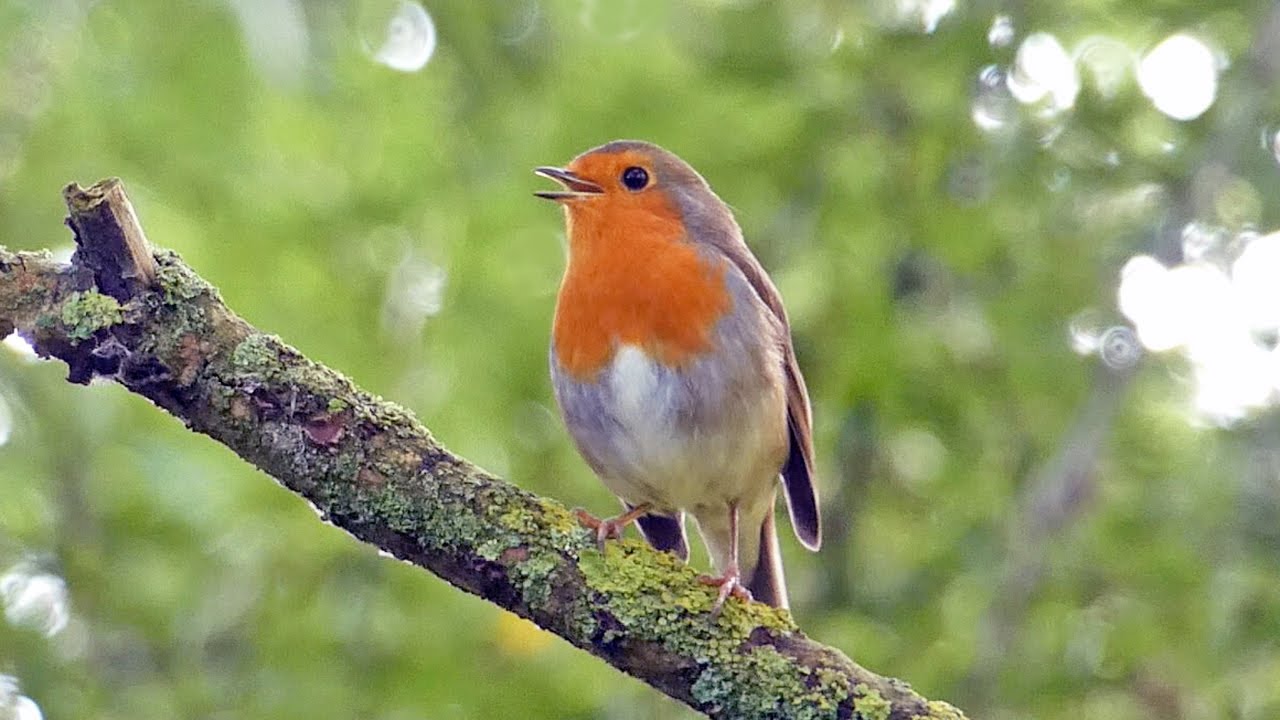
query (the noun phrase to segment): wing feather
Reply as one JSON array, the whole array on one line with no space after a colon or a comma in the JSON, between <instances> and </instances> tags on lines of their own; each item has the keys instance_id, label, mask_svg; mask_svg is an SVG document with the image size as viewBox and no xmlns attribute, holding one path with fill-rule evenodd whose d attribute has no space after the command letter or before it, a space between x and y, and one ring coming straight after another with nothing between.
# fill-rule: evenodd
<instances>
[{"instance_id":1,"label":"wing feather","mask_svg":"<svg viewBox=\"0 0 1280 720\"><path fill-rule=\"evenodd\" d=\"M788 417L789 451L781 471L786 499L793 528L799 540L809 549L817 550L821 543L821 525L816 489L811 407L807 389L794 352L788 319L780 294L766 272L737 232L704 232L698 236L707 241L744 276L756 294L777 319L781 327L780 339L787 386L786 390Z\"/></svg>"}]
</instances>

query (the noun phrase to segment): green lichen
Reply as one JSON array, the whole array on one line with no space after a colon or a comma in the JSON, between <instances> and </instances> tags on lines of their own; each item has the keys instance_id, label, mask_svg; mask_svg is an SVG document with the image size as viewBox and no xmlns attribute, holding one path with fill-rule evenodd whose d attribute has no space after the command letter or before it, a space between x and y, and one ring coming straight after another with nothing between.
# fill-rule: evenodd
<instances>
[{"instance_id":1,"label":"green lichen","mask_svg":"<svg viewBox=\"0 0 1280 720\"><path fill-rule=\"evenodd\" d=\"M708 618L717 594L712 588L697 581L697 573L673 555L653 552L640 541L628 539L606 544L604 553L588 551L581 554L579 566L589 587L610 596L609 611L624 625L634 629L642 637L648 628L684 626L689 632L659 633L673 651L681 653L695 652L707 645L703 641L713 629L716 636L732 638L734 643L742 642L758 626L780 633L794 631L796 627L788 612L759 603L729 602L714 624ZM693 641L682 646L683 638Z\"/></svg>"},{"instance_id":2,"label":"green lichen","mask_svg":"<svg viewBox=\"0 0 1280 720\"><path fill-rule=\"evenodd\" d=\"M512 568L512 577L526 603L531 606L537 606L546 602L550 596L552 588L550 577L561 564L560 557L552 553L542 552L532 554L529 558Z\"/></svg>"},{"instance_id":3,"label":"green lichen","mask_svg":"<svg viewBox=\"0 0 1280 720\"><path fill-rule=\"evenodd\" d=\"M532 535L542 540L562 535L578 537L583 530L563 507L539 498L531 498L521 494L502 497L485 497L486 503L497 525L512 531L514 540L519 541ZM532 512L528 506L530 500L534 501L538 509ZM556 545L554 541L547 545Z\"/></svg>"},{"instance_id":4,"label":"green lichen","mask_svg":"<svg viewBox=\"0 0 1280 720\"><path fill-rule=\"evenodd\" d=\"M327 404L327 410L331 413L339 413L349 408L348 403L340 398L330 398Z\"/></svg>"},{"instance_id":5,"label":"green lichen","mask_svg":"<svg viewBox=\"0 0 1280 720\"><path fill-rule=\"evenodd\" d=\"M496 562L511 545L506 539L500 538L489 538L475 548L475 554L479 557L490 562Z\"/></svg>"},{"instance_id":6,"label":"green lichen","mask_svg":"<svg viewBox=\"0 0 1280 720\"><path fill-rule=\"evenodd\" d=\"M811 683L816 695L822 697L821 703L825 709L834 699L849 697L850 692L850 682L848 676L834 668L826 667L817 667L812 674Z\"/></svg>"},{"instance_id":7,"label":"green lichen","mask_svg":"<svg viewBox=\"0 0 1280 720\"><path fill-rule=\"evenodd\" d=\"M520 493L485 498L484 505L497 526L507 531L490 538L477 547L477 554L491 561L498 560L507 549L522 548L525 558L510 567L511 580L520 590L525 602L532 607L544 604L550 596L552 587L551 576L564 562L562 554L572 538L579 537L583 530L564 507L537 497L533 499L540 512L530 512L527 503L531 499Z\"/></svg>"},{"instance_id":8,"label":"green lichen","mask_svg":"<svg viewBox=\"0 0 1280 720\"><path fill-rule=\"evenodd\" d=\"M443 548L453 551L484 553L490 561L501 557L502 552L519 544L519 538L513 533L495 533L489 518L476 513L476 506L491 508L504 508L510 503L502 496L485 497L488 502L481 502L467 490L474 483L456 475L450 469L437 467L433 480L409 492L402 483L399 493L404 503L404 513L415 513L405 520L415 525L401 530L418 540L425 548ZM439 491L448 487L448 493Z\"/></svg>"},{"instance_id":9,"label":"green lichen","mask_svg":"<svg viewBox=\"0 0 1280 720\"><path fill-rule=\"evenodd\" d=\"M478 548L483 542L479 539L485 536L487 529L477 523L471 514L447 505L443 505L437 508L432 508L430 514L422 519L422 526L431 528L431 537L420 537L426 547L442 547L454 550L462 548ZM421 526L411 531L416 538L423 532ZM495 550L500 554L500 550L495 546Z\"/></svg>"},{"instance_id":10,"label":"green lichen","mask_svg":"<svg viewBox=\"0 0 1280 720\"><path fill-rule=\"evenodd\" d=\"M528 513L524 508L512 505L504 505L496 518L499 525L510 530L517 535L527 535L538 530L538 524L535 518Z\"/></svg>"},{"instance_id":11,"label":"green lichen","mask_svg":"<svg viewBox=\"0 0 1280 720\"><path fill-rule=\"evenodd\" d=\"M765 636L780 637L797 630L789 613L758 603L729 602L714 621L708 614L715 597L712 589L697 582L695 572L673 556L653 553L637 541L608 542L603 553L583 551L578 565L589 588L605 595L607 610L631 638L661 642L668 650L694 659L701 669L690 690L697 707L727 716L760 718L785 716L813 720L838 717L840 698L855 697L853 710L861 720L887 720L893 705L876 690L863 684L851 689L848 676L835 667L800 667L769 643L760 643L759 629L767 631Z\"/></svg>"},{"instance_id":12,"label":"green lichen","mask_svg":"<svg viewBox=\"0 0 1280 720\"><path fill-rule=\"evenodd\" d=\"M119 301L109 296L90 290L71 294L63 303L59 319L66 329L67 337L73 341L82 341L91 337L100 330L120 323L124 319Z\"/></svg>"},{"instance_id":13,"label":"green lichen","mask_svg":"<svg viewBox=\"0 0 1280 720\"><path fill-rule=\"evenodd\" d=\"M183 263L176 252L169 250L160 250L155 253L157 264L156 278L164 301L169 305L190 305L190 301L202 295L209 295L216 303L221 303L221 299L216 289L194 273Z\"/></svg>"},{"instance_id":14,"label":"green lichen","mask_svg":"<svg viewBox=\"0 0 1280 720\"><path fill-rule=\"evenodd\" d=\"M692 625L689 620L696 615L684 604L677 604L673 587L680 584L693 590L692 571L672 556L664 554L640 553L638 544L633 539L606 543L604 553L586 549L579 556L578 567L591 594L604 594L609 601L608 610L617 621L643 639L662 639L677 646L676 651L695 649L699 644L690 636L690 647L683 647L680 634L672 629ZM712 628L704 611L701 615L702 629L695 637L705 637ZM597 624L594 618L583 619L583 631L594 631ZM709 610L710 599L704 604L700 599L695 605ZM681 571L689 574L680 581Z\"/></svg>"},{"instance_id":15,"label":"green lichen","mask_svg":"<svg viewBox=\"0 0 1280 720\"><path fill-rule=\"evenodd\" d=\"M358 509L363 513L384 523L390 528L420 540L422 539L429 521L424 515L425 502L398 488L387 486L364 488L350 482L340 481L326 483L335 490L354 497L338 497L334 499L334 506L342 508ZM443 522L454 515L463 515L455 511L454 513L440 512L433 518L446 528L453 526ZM347 488L357 487L355 493L349 493Z\"/></svg>"},{"instance_id":16,"label":"green lichen","mask_svg":"<svg viewBox=\"0 0 1280 720\"><path fill-rule=\"evenodd\" d=\"M768 645L756 647L744 655L735 651L733 660L706 667L691 687L691 694L700 707L731 717L769 718L783 716L804 720L832 720L839 714L838 699L845 695L840 690L848 687L844 677L834 683L810 676L797 669L792 660Z\"/></svg>"},{"instance_id":17,"label":"green lichen","mask_svg":"<svg viewBox=\"0 0 1280 720\"><path fill-rule=\"evenodd\" d=\"M584 529L575 517L561 504L539 497L536 502L541 513L541 518L545 525L544 530L550 543L558 549L567 549L575 541L582 536Z\"/></svg>"},{"instance_id":18,"label":"green lichen","mask_svg":"<svg viewBox=\"0 0 1280 720\"><path fill-rule=\"evenodd\" d=\"M232 353L231 362L232 368L238 372L243 373L260 374L267 373L278 361L279 340L272 336L261 333L253 333L237 344Z\"/></svg>"},{"instance_id":19,"label":"green lichen","mask_svg":"<svg viewBox=\"0 0 1280 720\"><path fill-rule=\"evenodd\" d=\"M692 696L704 707L720 709L732 717L765 717L777 714L784 699L792 697L797 687L792 680L794 669L789 660L768 645L756 648L746 656L746 664L759 674L754 678L750 693L743 693L742 677L739 666L712 666L703 671L691 687ZM794 709L817 710L807 705L800 706L786 699L787 705ZM824 717L805 712L810 718ZM826 713L827 717L834 717L833 713Z\"/></svg>"},{"instance_id":20,"label":"green lichen","mask_svg":"<svg viewBox=\"0 0 1280 720\"><path fill-rule=\"evenodd\" d=\"M855 696L853 706L855 717L861 720L888 720L892 709L892 704L887 700L875 689L860 684L855 687Z\"/></svg>"}]
</instances>

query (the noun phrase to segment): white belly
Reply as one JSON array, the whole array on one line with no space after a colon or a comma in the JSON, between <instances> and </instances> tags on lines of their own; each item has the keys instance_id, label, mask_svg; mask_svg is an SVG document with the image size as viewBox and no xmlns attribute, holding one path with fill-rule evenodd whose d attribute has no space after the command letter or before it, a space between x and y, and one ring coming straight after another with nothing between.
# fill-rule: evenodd
<instances>
[{"instance_id":1,"label":"white belly","mask_svg":"<svg viewBox=\"0 0 1280 720\"><path fill-rule=\"evenodd\" d=\"M612 419L609 442L579 437L579 442L603 446L595 453L603 480L610 490L631 504L650 502L657 508L693 510L697 507L756 499L771 492L786 449L785 400L780 384L761 378L727 377L704 361L679 372L655 363L643 350L629 345L620 347L600 380L601 410Z\"/></svg>"}]
</instances>

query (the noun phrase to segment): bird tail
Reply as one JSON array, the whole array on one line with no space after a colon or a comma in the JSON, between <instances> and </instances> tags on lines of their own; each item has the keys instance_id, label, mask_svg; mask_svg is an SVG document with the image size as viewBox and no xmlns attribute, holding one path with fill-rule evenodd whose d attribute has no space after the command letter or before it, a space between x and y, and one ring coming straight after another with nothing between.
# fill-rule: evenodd
<instances>
[{"instance_id":1,"label":"bird tail","mask_svg":"<svg viewBox=\"0 0 1280 720\"><path fill-rule=\"evenodd\" d=\"M750 578L747 583L747 587L755 600L766 603L772 606L785 609L789 607L778 538L775 526L774 513L771 506L760 528L760 538L757 562Z\"/></svg>"}]
</instances>

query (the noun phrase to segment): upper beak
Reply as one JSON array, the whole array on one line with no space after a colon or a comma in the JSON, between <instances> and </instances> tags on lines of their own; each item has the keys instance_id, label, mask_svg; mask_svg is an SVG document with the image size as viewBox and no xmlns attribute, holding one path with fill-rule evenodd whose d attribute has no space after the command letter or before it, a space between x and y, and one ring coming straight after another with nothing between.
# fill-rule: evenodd
<instances>
[{"instance_id":1,"label":"upper beak","mask_svg":"<svg viewBox=\"0 0 1280 720\"><path fill-rule=\"evenodd\" d=\"M535 168L534 173L554 180L564 186L565 190L545 191L535 191L535 195L541 198L558 201L603 194L603 188L595 183L582 178L565 169L544 166Z\"/></svg>"}]
</instances>

